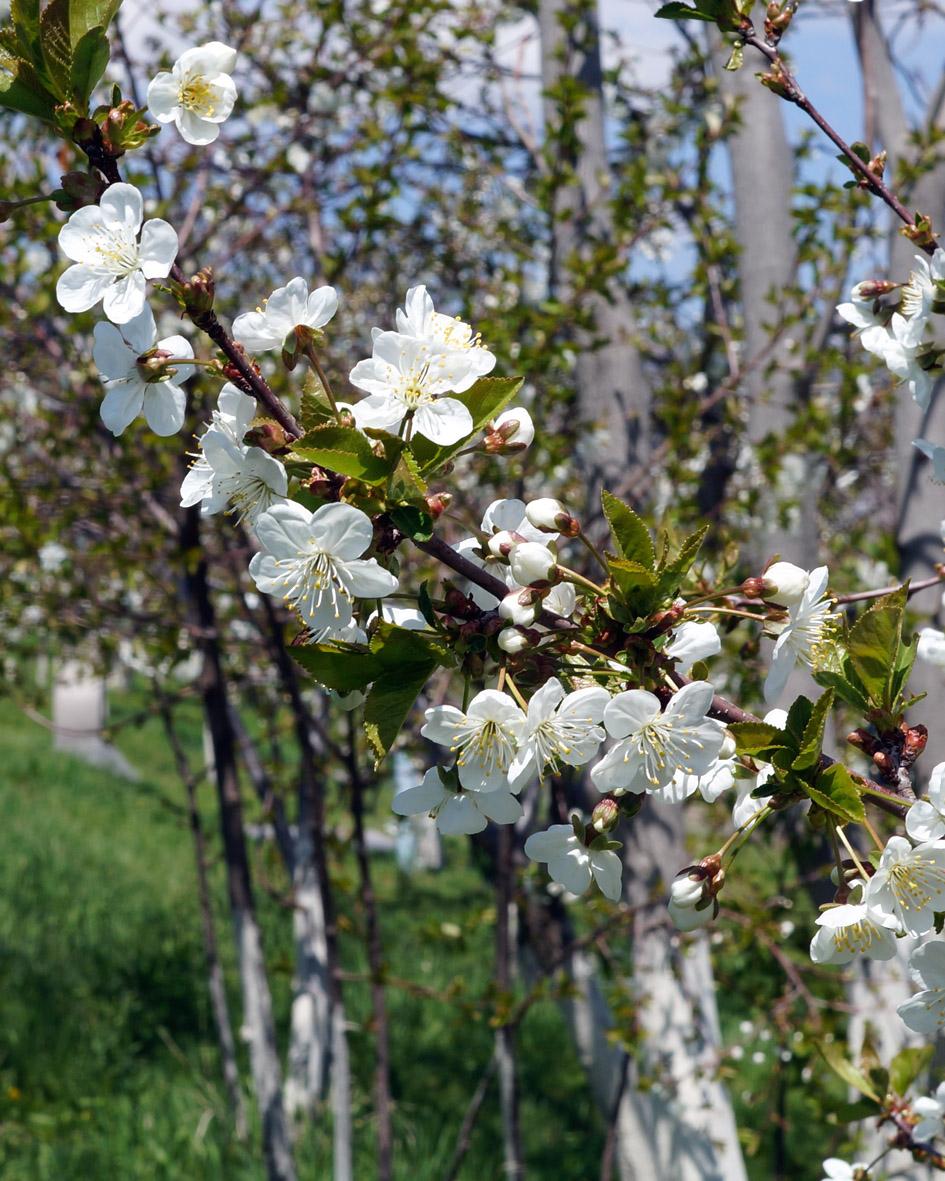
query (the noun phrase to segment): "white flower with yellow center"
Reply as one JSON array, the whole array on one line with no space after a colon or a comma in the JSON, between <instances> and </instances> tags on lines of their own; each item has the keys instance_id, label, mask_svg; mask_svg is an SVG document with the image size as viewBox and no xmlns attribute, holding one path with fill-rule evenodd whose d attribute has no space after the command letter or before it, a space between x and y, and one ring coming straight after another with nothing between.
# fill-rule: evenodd
<instances>
[{"instance_id":1,"label":"white flower with yellow center","mask_svg":"<svg viewBox=\"0 0 945 1181\"><path fill-rule=\"evenodd\" d=\"M496 360L495 356L482 346L480 337L468 324L458 318L452 318L435 311L433 302L424 285L408 290L404 311L398 309L396 315L397 332L434 345L451 354L458 352L466 362L465 375L451 388L456 392L462 392L471 387L478 378L493 370Z\"/></svg>"},{"instance_id":2,"label":"white flower with yellow center","mask_svg":"<svg viewBox=\"0 0 945 1181\"><path fill-rule=\"evenodd\" d=\"M890 960L896 953L896 933L884 923L881 916L872 914L865 900L866 883L860 880L851 884L859 891L862 900L832 907L821 914L816 921L819 929L812 939L810 946L810 955L813 963L845 964L850 962L858 952L877 960Z\"/></svg>"},{"instance_id":3,"label":"white flower with yellow center","mask_svg":"<svg viewBox=\"0 0 945 1181\"><path fill-rule=\"evenodd\" d=\"M483 690L473 698L465 712L450 705L438 706L425 711L426 724L421 728L421 735L439 744L447 746L456 756L460 784L469 791L491 792L511 789L507 776L526 723L526 716L509 696L496 690Z\"/></svg>"},{"instance_id":4,"label":"white flower with yellow center","mask_svg":"<svg viewBox=\"0 0 945 1181\"><path fill-rule=\"evenodd\" d=\"M519 792L533 776L542 774L547 766L556 771L562 764L581 766L593 758L605 736L601 723L605 706L610 700L610 694L603 687L589 687L566 694L560 681L552 677L529 700L525 728L521 737L519 749L509 769L509 784L513 792Z\"/></svg>"},{"instance_id":5,"label":"white flower with yellow center","mask_svg":"<svg viewBox=\"0 0 945 1181\"><path fill-rule=\"evenodd\" d=\"M143 224L143 201L140 193L131 184L117 183L107 189L96 206L86 206L73 213L59 234L58 242L65 255L74 262L59 278L56 288L57 300L68 313L87 311L102 299L105 316L115 324L125 324L141 313L145 306L146 280L167 277L178 251L178 235L166 221L152 218Z\"/></svg>"},{"instance_id":6,"label":"white flower with yellow center","mask_svg":"<svg viewBox=\"0 0 945 1181\"><path fill-rule=\"evenodd\" d=\"M686 685L674 695L662 713L658 697L645 690L630 690L617 694L605 707L603 721L608 734L619 741L591 771L591 780L602 793L622 794L626 792L640 793L666 787L680 771L693 776L707 774L722 748L724 730L720 723L705 716L715 693L710 683L697 681Z\"/></svg>"},{"instance_id":7,"label":"white flower with yellow center","mask_svg":"<svg viewBox=\"0 0 945 1181\"><path fill-rule=\"evenodd\" d=\"M897 1007L897 1013L910 1029L923 1034L937 1033L945 1023L945 944L941 941L932 941L917 948L909 958L909 976L921 991Z\"/></svg>"},{"instance_id":8,"label":"white flower with yellow center","mask_svg":"<svg viewBox=\"0 0 945 1181\"><path fill-rule=\"evenodd\" d=\"M372 559L359 558L372 543L373 531L370 519L357 508L344 504L326 504L312 513L297 502L287 501L274 505L261 515L256 524L256 535L265 552L257 553L250 562L249 571L260 591L283 598L288 606L299 613L306 624L315 631L344 628L352 621L354 598L377 598L397 590L398 579Z\"/></svg>"},{"instance_id":9,"label":"white flower with yellow center","mask_svg":"<svg viewBox=\"0 0 945 1181\"><path fill-rule=\"evenodd\" d=\"M810 581L799 602L789 608L787 622L781 625L772 657L772 664L765 682L764 695L766 702L773 703L779 698L795 665L798 661L814 670L829 662L833 629L839 619L838 615L830 611L831 601L826 595L828 570L825 565L810 572Z\"/></svg>"},{"instance_id":10,"label":"white flower with yellow center","mask_svg":"<svg viewBox=\"0 0 945 1181\"><path fill-rule=\"evenodd\" d=\"M170 71L161 72L150 82L147 92L147 104L151 114L160 123L175 123L183 139L190 144L202 146L215 141L219 134L219 125L229 117L236 101L237 91L230 75L236 65L237 51L223 44L215 41L188 50L179 57Z\"/></svg>"},{"instance_id":11,"label":"white flower with yellow center","mask_svg":"<svg viewBox=\"0 0 945 1181\"><path fill-rule=\"evenodd\" d=\"M456 783L451 772L436 767L427 771L421 784L400 790L393 799L392 810L402 816L426 813L436 821L437 828L445 835L468 835L482 831L490 820L500 824L514 824L523 814L522 805L508 790L501 789L485 792L464 789Z\"/></svg>"},{"instance_id":12,"label":"white flower with yellow center","mask_svg":"<svg viewBox=\"0 0 945 1181\"><path fill-rule=\"evenodd\" d=\"M297 346L295 328L301 328L316 331L322 328L332 319L339 305L336 290L329 286L322 286L308 293L307 284L301 276L296 276L285 286L275 290L264 303L263 307L236 317L233 324L233 335L250 353L277 349L295 350Z\"/></svg>"},{"instance_id":13,"label":"white flower with yellow center","mask_svg":"<svg viewBox=\"0 0 945 1181\"><path fill-rule=\"evenodd\" d=\"M945 912L945 841L932 841L913 847L905 837L893 836L888 841L877 868L867 887L865 901L884 925L894 928L900 927L911 936L923 936L933 929L936 912Z\"/></svg>"},{"instance_id":14,"label":"white flower with yellow center","mask_svg":"<svg viewBox=\"0 0 945 1181\"><path fill-rule=\"evenodd\" d=\"M358 362L350 374L352 384L368 393L368 397L353 405L352 413L359 428L371 428L397 432L408 419L410 434L417 433L440 445L451 445L473 432L473 420L469 410L458 400L443 395L469 387L467 379L471 371L469 354L447 352L439 345L395 332L380 332L375 335L373 357Z\"/></svg>"},{"instance_id":15,"label":"white flower with yellow center","mask_svg":"<svg viewBox=\"0 0 945 1181\"><path fill-rule=\"evenodd\" d=\"M576 834L572 825L552 825L547 831L532 834L525 842L524 853L533 861L547 863L549 875L572 894L579 895L586 891L593 878L605 896L613 901L619 901L621 894L622 864L618 855L611 848L592 849L583 844Z\"/></svg>"}]
</instances>

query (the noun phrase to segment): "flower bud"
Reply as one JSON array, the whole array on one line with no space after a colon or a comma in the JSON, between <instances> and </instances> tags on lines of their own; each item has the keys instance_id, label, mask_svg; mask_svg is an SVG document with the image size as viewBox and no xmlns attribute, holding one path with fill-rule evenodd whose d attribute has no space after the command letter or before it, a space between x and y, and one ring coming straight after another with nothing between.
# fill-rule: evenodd
<instances>
[{"instance_id":1,"label":"flower bud","mask_svg":"<svg viewBox=\"0 0 945 1181\"><path fill-rule=\"evenodd\" d=\"M515 531L503 530L492 535L487 542L487 548L494 557L507 560L513 548L525 539Z\"/></svg>"},{"instance_id":2,"label":"flower bud","mask_svg":"<svg viewBox=\"0 0 945 1181\"><path fill-rule=\"evenodd\" d=\"M490 427L483 442L486 453L501 455L523 452L534 440L534 426L528 412L522 408L515 408L502 412Z\"/></svg>"},{"instance_id":3,"label":"flower bud","mask_svg":"<svg viewBox=\"0 0 945 1181\"><path fill-rule=\"evenodd\" d=\"M506 626L499 633L497 639L498 647L510 655L516 655L532 645L532 641L528 635L514 626Z\"/></svg>"},{"instance_id":4,"label":"flower bud","mask_svg":"<svg viewBox=\"0 0 945 1181\"><path fill-rule=\"evenodd\" d=\"M532 526L544 532L559 532L568 537L576 537L580 531L580 524L557 499L549 498L541 498L526 505L526 518Z\"/></svg>"},{"instance_id":5,"label":"flower bud","mask_svg":"<svg viewBox=\"0 0 945 1181\"><path fill-rule=\"evenodd\" d=\"M866 302L880 298L896 290L899 285L889 280L869 280L856 283L851 292L851 298L856 301Z\"/></svg>"},{"instance_id":6,"label":"flower bud","mask_svg":"<svg viewBox=\"0 0 945 1181\"><path fill-rule=\"evenodd\" d=\"M592 811L591 825L599 833L607 833L613 831L618 825L620 818L620 808L616 800L606 796L598 802Z\"/></svg>"},{"instance_id":7,"label":"flower bud","mask_svg":"<svg viewBox=\"0 0 945 1181\"><path fill-rule=\"evenodd\" d=\"M519 626L528 627L535 622L542 609L541 597L530 587L523 590L516 590L507 595L499 604L498 611L500 618L506 619Z\"/></svg>"},{"instance_id":8,"label":"flower bud","mask_svg":"<svg viewBox=\"0 0 945 1181\"><path fill-rule=\"evenodd\" d=\"M434 522L438 520L443 513L449 506L453 498L452 494L445 492L433 493L426 498L428 508Z\"/></svg>"},{"instance_id":9,"label":"flower bud","mask_svg":"<svg viewBox=\"0 0 945 1181\"><path fill-rule=\"evenodd\" d=\"M509 562L512 574L516 582L523 586L528 586L534 583L548 581L556 568L556 559L547 547L537 542L523 542L513 546L509 554Z\"/></svg>"},{"instance_id":10,"label":"flower bud","mask_svg":"<svg viewBox=\"0 0 945 1181\"><path fill-rule=\"evenodd\" d=\"M779 561L765 569L763 583L764 588L763 597L772 599L781 605L792 606L799 603L807 589L810 581L810 574L790 562Z\"/></svg>"},{"instance_id":11,"label":"flower bud","mask_svg":"<svg viewBox=\"0 0 945 1181\"><path fill-rule=\"evenodd\" d=\"M675 878L670 888L670 897L677 907L685 908L694 907L705 897L704 881L700 878L695 878L689 873L685 873Z\"/></svg>"},{"instance_id":12,"label":"flower bud","mask_svg":"<svg viewBox=\"0 0 945 1181\"><path fill-rule=\"evenodd\" d=\"M715 918L718 911L718 903L715 899L706 900L706 904L702 908L690 907L681 907L671 899L668 905L669 917L678 931L692 931L707 925Z\"/></svg>"},{"instance_id":13,"label":"flower bud","mask_svg":"<svg viewBox=\"0 0 945 1181\"><path fill-rule=\"evenodd\" d=\"M243 441L246 445L258 447L269 454L280 454L285 452L290 444L284 428L276 422L266 421L250 428L243 437Z\"/></svg>"}]
</instances>

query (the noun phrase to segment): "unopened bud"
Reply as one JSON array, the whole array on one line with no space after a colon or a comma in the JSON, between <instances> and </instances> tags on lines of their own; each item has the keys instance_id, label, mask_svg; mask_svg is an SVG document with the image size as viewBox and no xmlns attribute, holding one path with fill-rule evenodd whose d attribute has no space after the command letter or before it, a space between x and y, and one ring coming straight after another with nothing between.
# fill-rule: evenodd
<instances>
[{"instance_id":1,"label":"unopened bud","mask_svg":"<svg viewBox=\"0 0 945 1181\"><path fill-rule=\"evenodd\" d=\"M522 408L515 408L502 413L489 428L483 442L484 450L490 454L512 454L524 451L533 442L535 431L531 418L527 411Z\"/></svg>"},{"instance_id":2,"label":"unopened bud","mask_svg":"<svg viewBox=\"0 0 945 1181\"><path fill-rule=\"evenodd\" d=\"M888 280L881 280L877 279L858 282L851 291L851 298L856 301L868 302L882 297L896 290L900 285Z\"/></svg>"},{"instance_id":3,"label":"unopened bud","mask_svg":"<svg viewBox=\"0 0 945 1181\"><path fill-rule=\"evenodd\" d=\"M598 802L592 811L591 825L599 833L605 833L613 831L618 825L620 818L620 807L616 800L610 797L605 797Z\"/></svg>"},{"instance_id":4,"label":"unopened bud","mask_svg":"<svg viewBox=\"0 0 945 1181\"><path fill-rule=\"evenodd\" d=\"M750 600L762 598L765 590L764 583L764 579L760 577L750 577L744 581L740 589L743 595Z\"/></svg>"},{"instance_id":5,"label":"unopened bud","mask_svg":"<svg viewBox=\"0 0 945 1181\"><path fill-rule=\"evenodd\" d=\"M513 548L524 540L521 534L508 530L502 530L492 535L487 542L487 548L493 557L507 560Z\"/></svg>"},{"instance_id":6,"label":"unopened bud","mask_svg":"<svg viewBox=\"0 0 945 1181\"><path fill-rule=\"evenodd\" d=\"M907 729L903 748L902 759L903 764L911 764L921 755L925 748L928 740L928 732L926 727L920 723Z\"/></svg>"},{"instance_id":7,"label":"unopened bud","mask_svg":"<svg viewBox=\"0 0 945 1181\"><path fill-rule=\"evenodd\" d=\"M533 642L527 633L520 630L513 625L503 627L497 638L498 647L510 655L516 655L530 647Z\"/></svg>"},{"instance_id":8,"label":"unopened bud","mask_svg":"<svg viewBox=\"0 0 945 1181\"><path fill-rule=\"evenodd\" d=\"M875 751L879 749L879 743L875 736L861 728L860 727L848 734L846 742L868 755L872 755Z\"/></svg>"},{"instance_id":9,"label":"unopened bud","mask_svg":"<svg viewBox=\"0 0 945 1181\"><path fill-rule=\"evenodd\" d=\"M195 316L204 315L212 310L214 300L215 286L211 269L207 267L194 274L189 281L183 284L181 290L181 297L184 307L190 315Z\"/></svg>"},{"instance_id":10,"label":"unopened bud","mask_svg":"<svg viewBox=\"0 0 945 1181\"><path fill-rule=\"evenodd\" d=\"M72 171L61 176L60 183L64 196L57 199L56 206L67 213L87 205L98 204L106 187L104 182L99 178L86 172Z\"/></svg>"},{"instance_id":11,"label":"unopened bud","mask_svg":"<svg viewBox=\"0 0 945 1181\"><path fill-rule=\"evenodd\" d=\"M247 445L257 447L271 455L283 453L288 449L290 442L283 427L276 422L266 421L248 429L243 438L243 442Z\"/></svg>"},{"instance_id":12,"label":"unopened bud","mask_svg":"<svg viewBox=\"0 0 945 1181\"><path fill-rule=\"evenodd\" d=\"M514 591L504 597L499 605L498 610L499 617L508 620L517 625L527 627L534 623L540 613L542 608L540 595L531 588L527 587L521 590Z\"/></svg>"},{"instance_id":13,"label":"unopened bud","mask_svg":"<svg viewBox=\"0 0 945 1181\"><path fill-rule=\"evenodd\" d=\"M509 562L512 575L516 582L523 586L550 580L556 568L556 557L543 545L537 542L523 542L513 546L509 554Z\"/></svg>"},{"instance_id":14,"label":"unopened bud","mask_svg":"<svg viewBox=\"0 0 945 1181\"><path fill-rule=\"evenodd\" d=\"M794 606L800 602L810 583L810 574L794 564L782 561L778 561L769 566L764 572L763 585L763 598L770 599L783 606Z\"/></svg>"},{"instance_id":15,"label":"unopened bud","mask_svg":"<svg viewBox=\"0 0 945 1181\"><path fill-rule=\"evenodd\" d=\"M568 537L576 537L580 532L580 524L568 511L560 501L552 498L540 498L526 505L526 518L533 527L548 533L558 532Z\"/></svg>"},{"instance_id":16,"label":"unopened bud","mask_svg":"<svg viewBox=\"0 0 945 1181\"><path fill-rule=\"evenodd\" d=\"M449 506L453 498L452 494L445 492L429 495L426 499L427 505L434 522L438 520L443 513Z\"/></svg>"}]
</instances>

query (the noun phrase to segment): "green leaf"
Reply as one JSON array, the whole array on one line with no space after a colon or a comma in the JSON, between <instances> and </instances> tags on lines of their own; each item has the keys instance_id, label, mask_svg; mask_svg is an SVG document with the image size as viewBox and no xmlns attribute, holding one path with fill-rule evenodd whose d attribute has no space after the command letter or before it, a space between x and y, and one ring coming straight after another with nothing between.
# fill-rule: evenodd
<instances>
[{"instance_id":1,"label":"green leaf","mask_svg":"<svg viewBox=\"0 0 945 1181\"><path fill-rule=\"evenodd\" d=\"M483 427L500 413L520 389L524 378L496 378L481 378L465 393L448 395L461 402L469 410L473 420L472 436L481 431ZM439 446L422 436L415 435L411 440L410 447L417 460L420 472L425 478L434 472L466 446L471 436L467 435L455 443L447 446Z\"/></svg>"},{"instance_id":2,"label":"green leaf","mask_svg":"<svg viewBox=\"0 0 945 1181\"><path fill-rule=\"evenodd\" d=\"M69 31L69 0L52 0L41 13L40 22L40 36L44 66L53 89L61 101L67 101L72 97L70 84L72 65L72 50Z\"/></svg>"},{"instance_id":3,"label":"green leaf","mask_svg":"<svg viewBox=\"0 0 945 1181\"><path fill-rule=\"evenodd\" d=\"M907 596L907 588L903 586L880 599L865 612L849 630L847 638L847 653L852 666L863 685L874 707L885 709L890 708L889 690L892 673L898 659L903 611Z\"/></svg>"},{"instance_id":4,"label":"green leaf","mask_svg":"<svg viewBox=\"0 0 945 1181\"><path fill-rule=\"evenodd\" d=\"M19 56L30 62L41 62L40 31L40 0L11 0L10 14L14 30L21 49Z\"/></svg>"},{"instance_id":5,"label":"green leaf","mask_svg":"<svg viewBox=\"0 0 945 1181\"><path fill-rule=\"evenodd\" d=\"M728 71L734 72L741 68L744 58L744 44L738 43L733 48L731 54L724 67Z\"/></svg>"},{"instance_id":6,"label":"green leaf","mask_svg":"<svg viewBox=\"0 0 945 1181\"><path fill-rule=\"evenodd\" d=\"M826 670L817 670L811 675L819 686L833 688L839 698L859 711L865 714L870 708L869 700L861 684L850 666L842 673Z\"/></svg>"},{"instance_id":7,"label":"green leaf","mask_svg":"<svg viewBox=\"0 0 945 1181\"><path fill-rule=\"evenodd\" d=\"M899 1096L905 1096L907 1092L920 1076L924 1076L930 1067L936 1049L934 1043L915 1047L908 1047L898 1052L894 1057L890 1065L890 1082L892 1090Z\"/></svg>"},{"instance_id":8,"label":"green leaf","mask_svg":"<svg viewBox=\"0 0 945 1181\"><path fill-rule=\"evenodd\" d=\"M794 702L789 709L785 728L787 732L794 740L794 746L795 752L799 751L802 739L813 713L813 703L804 696L800 696Z\"/></svg>"},{"instance_id":9,"label":"green leaf","mask_svg":"<svg viewBox=\"0 0 945 1181\"><path fill-rule=\"evenodd\" d=\"M293 445L293 450L286 458L285 463L314 464L373 485L381 484L387 479L392 465L390 461L376 455L369 440L355 428L328 423L311 429Z\"/></svg>"},{"instance_id":10,"label":"green leaf","mask_svg":"<svg viewBox=\"0 0 945 1181\"><path fill-rule=\"evenodd\" d=\"M683 19L696 19L713 23L717 18L697 9L692 9L688 5L677 0L672 1L663 5L655 12L654 17L679 20Z\"/></svg>"},{"instance_id":11,"label":"green leaf","mask_svg":"<svg viewBox=\"0 0 945 1181\"><path fill-rule=\"evenodd\" d=\"M57 99L45 87L40 77L30 64L18 58L14 58L4 50L0 48L0 106L33 116L51 124L54 120L54 115Z\"/></svg>"},{"instance_id":12,"label":"green leaf","mask_svg":"<svg viewBox=\"0 0 945 1181\"><path fill-rule=\"evenodd\" d=\"M303 429L307 432L321 425L336 422L335 415L319 381L314 373L310 373L305 379L301 398L299 422Z\"/></svg>"},{"instance_id":13,"label":"green leaf","mask_svg":"<svg viewBox=\"0 0 945 1181\"><path fill-rule=\"evenodd\" d=\"M403 450L398 459L391 475L388 496L389 500L402 501L413 501L421 499L425 496L427 489L426 484L420 475L416 459L409 450Z\"/></svg>"},{"instance_id":14,"label":"green leaf","mask_svg":"<svg viewBox=\"0 0 945 1181\"><path fill-rule=\"evenodd\" d=\"M366 645L343 643L339 641L327 641L314 644L290 645L287 649L294 659L321 684L333 689L345 692L366 687L378 673L379 661Z\"/></svg>"},{"instance_id":15,"label":"green leaf","mask_svg":"<svg viewBox=\"0 0 945 1181\"><path fill-rule=\"evenodd\" d=\"M110 53L109 42L101 26L88 31L80 40L75 48L70 77L70 84L74 104L82 110L87 110L91 93L104 74L108 64Z\"/></svg>"},{"instance_id":16,"label":"green leaf","mask_svg":"<svg viewBox=\"0 0 945 1181\"><path fill-rule=\"evenodd\" d=\"M631 613L640 615L649 614L656 600L655 588L656 582L653 572L639 563L627 561L605 554L605 558L613 586Z\"/></svg>"},{"instance_id":17,"label":"green leaf","mask_svg":"<svg viewBox=\"0 0 945 1181\"><path fill-rule=\"evenodd\" d=\"M71 47L75 50L87 33L99 27L104 31L120 7L121 0L68 0L68 25Z\"/></svg>"},{"instance_id":18,"label":"green leaf","mask_svg":"<svg viewBox=\"0 0 945 1181\"><path fill-rule=\"evenodd\" d=\"M728 728L735 738L738 754L747 757L758 757L770 762L771 751L788 746L789 740L786 735L771 723L760 722L739 722L729 724Z\"/></svg>"},{"instance_id":19,"label":"green leaf","mask_svg":"<svg viewBox=\"0 0 945 1181\"><path fill-rule=\"evenodd\" d=\"M392 522L397 529L412 540L425 541L429 540L433 534L433 519L424 502L423 507L409 504L402 504L390 509L389 515Z\"/></svg>"},{"instance_id":20,"label":"green leaf","mask_svg":"<svg viewBox=\"0 0 945 1181\"><path fill-rule=\"evenodd\" d=\"M428 588L428 583L425 581L420 584L418 595L418 608L422 614L427 623L431 628L436 626L437 621L431 597Z\"/></svg>"},{"instance_id":21,"label":"green leaf","mask_svg":"<svg viewBox=\"0 0 945 1181\"><path fill-rule=\"evenodd\" d=\"M805 783L802 788L813 801L845 822L863 823L866 818L865 809L856 782L850 772L841 764L836 763L824 769L817 775L814 785Z\"/></svg>"},{"instance_id":22,"label":"green leaf","mask_svg":"<svg viewBox=\"0 0 945 1181\"><path fill-rule=\"evenodd\" d=\"M908 642L904 641L901 636L890 678L889 689L890 703L892 709L896 708L910 676L917 655L918 635L914 633Z\"/></svg>"},{"instance_id":23,"label":"green leaf","mask_svg":"<svg viewBox=\"0 0 945 1181\"><path fill-rule=\"evenodd\" d=\"M642 566L650 570L655 570L656 558L653 544L645 524L632 509L607 491L603 491L601 495L603 511L610 526L616 551L619 557Z\"/></svg>"},{"instance_id":24,"label":"green leaf","mask_svg":"<svg viewBox=\"0 0 945 1181\"><path fill-rule=\"evenodd\" d=\"M831 1102L830 1114L836 1119L837 1124L842 1125L853 1123L869 1118L875 1118L881 1107L874 1101L866 1098L862 1098L852 1102Z\"/></svg>"},{"instance_id":25,"label":"green leaf","mask_svg":"<svg viewBox=\"0 0 945 1181\"><path fill-rule=\"evenodd\" d=\"M802 737L799 751L792 764L792 771L801 772L815 766L819 763L823 745L824 731L827 718L834 699L834 689L828 688L820 697L814 707Z\"/></svg>"},{"instance_id":26,"label":"green leaf","mask_svg":"<svg viewBox=\"0 0 945 1181\"><path fill-rule=\"evenodd\" d=\"M880 1105L882 1097L876 1093L873 1087L864 1074L851 1062L845 1058L842 1051L837 1043L822 1041L817 1044L817 1048L831 1069L849 1086L860 1092L875 1103Z\"/></svg>"},{"instance_id":27,"label":"green leaf","mask_svg":"<svg viewBox=\"0 0 945 1181\"><path fill-rule=\"evenodd\" d=\"M660 595L666 597L674 597L692 566L700 550L708 529L707 524L686 538L675 557L669 560L665 551L658 572L658 584Z\"/></svg>"},{"instance_id":28,"label":"green leaf","mask_svg":"<svg viewBox=\"0 0 945 1181\"><path fill-rule=\"evenodd\" d=\"M377 674L364 706L364 719L367 737L378 762L383 759L396 739L417 697L436 667L454 662L452 656L439 639L381 621L371 641L371 650L379 665Z\"/></svg>"}]
</instances>

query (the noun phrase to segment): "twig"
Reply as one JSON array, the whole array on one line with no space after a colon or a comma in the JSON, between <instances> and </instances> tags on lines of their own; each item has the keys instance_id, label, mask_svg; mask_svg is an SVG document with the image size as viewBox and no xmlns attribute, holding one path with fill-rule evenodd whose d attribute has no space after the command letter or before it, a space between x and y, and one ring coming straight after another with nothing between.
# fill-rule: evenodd
<instances>
[{"instance_id":1,"label":"twig","mask_svg":"<svg viewBox=\"0 0 945 1181\"><path fill-rule=\"evenodd\" d=\"M460 1131L450 1167L443 1181L455 1181L460 1167L469 1147L472 1132L483 1103L490 1082L498 1067L497 1055L493 1054L481 1076L468 1106Z\"/></svg>"}]
</instances>

